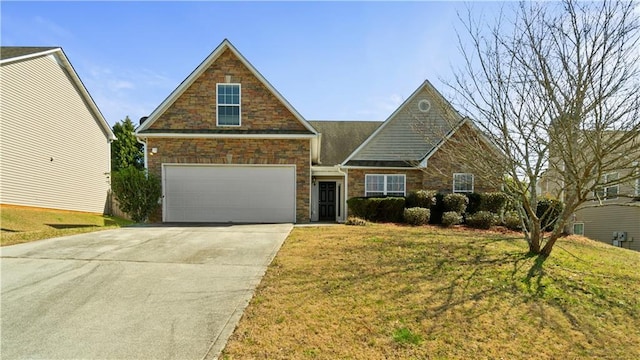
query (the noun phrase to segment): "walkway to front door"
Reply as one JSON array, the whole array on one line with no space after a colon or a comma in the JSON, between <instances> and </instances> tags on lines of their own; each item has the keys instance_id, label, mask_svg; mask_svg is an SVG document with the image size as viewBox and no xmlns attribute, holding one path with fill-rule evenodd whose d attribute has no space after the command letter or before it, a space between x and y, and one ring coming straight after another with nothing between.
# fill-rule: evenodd
<instances>
[{"instance_id":1,"label":"walkway to front door","mask_svg":"<svg viewBox=\"0 0 640 360\"><path fill-rule=\"evenodd\" d=\"M319 221L336 221L336 181L327 182L321 181L319 184Z\"/></svg>"}]
</instances>

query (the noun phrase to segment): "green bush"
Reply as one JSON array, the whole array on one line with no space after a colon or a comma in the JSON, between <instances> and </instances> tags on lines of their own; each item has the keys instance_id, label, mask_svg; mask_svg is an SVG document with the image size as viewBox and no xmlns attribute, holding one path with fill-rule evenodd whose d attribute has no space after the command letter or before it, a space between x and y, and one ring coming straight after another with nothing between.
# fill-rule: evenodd
<instances>
[{"instance_id":1,"label":"green bush","mask_svg":"<svg viewBox=\"0 0 640 360\"><path fill-rule=\"evenodd\" d=\"M467 207L469 200L464 194L454 193L452 194L446 194L443 199L444 209L445 212L452 212L450 211L456 212L460 214L464 213Z\"/></svg>"},{"instance_id":2,"label":"green bush","mask_svg":"<svg viewBox=\"0 0 640 360\"><path fill-rule=\"evenodd\" d=\"M470 227L480 229L490 229L494 225L498 224L498 217L496 214L486 211L479 211L474 214L472 214L466 217L466 224Z\"/></svg>"},{"instance_id":3,"label":"green bush","mask_svg":"<svg viewBox=\"0 0 640 360\"><path fill-rule=\"evenodd\" d=\"M499 192L492 192L488 193L483 193L481 196L481 200L480 211L485 211L490 212L495 214L499 214L503 212L506 206L508 198L505 193Z\"/></svg>"},{"instance_id":4,"label":"green bush","mask_svg":"<svg viewBox=\"0 0 640 360\"><path fill-rule=\"evenodd\" d=\"M455 225L462 223L463 218L460 214L454 211L447 211L449 212L444 212L442 215L442 219L441 223L446 227L452 226Z\"/></svg>"},{"instance_id":5,"label":"green bush","mask_svg":"<svg viewBox=\"0 0 640 360\"><path fill-rule=\"evenodd\" d=\"M552 230L556 221L563 209L564 205L561 201L552 199L540 199L537 203L536 214L541 220L541 227L544 231L548 231Z\"/></svg>"},{"instance_id":6,"label":"green bush","mask_svg":"<svg viewBox=\"0 0 640 360\"><path fill-rule=\"evenodd\" d=\"M426 208L418 207L413 207L404 209L404 219L407 224L414 225L424 225L429 222L430 214L430 210Z\"/></svg>"},{"instance_id":7,"label":"green bush","mask_svg":"<svg viewBox=\"0 0 640 360\"><path fill-rule=\"evenodd\" d=\"M436 204L436 191L430 190L419 190L415 191L411 191L406 197L406 202L405 204L406 208L410 208L417 207L429 209Z\"/></svg>"},{"instance_id":8,"label":"green bush","mask_svg":"<svg viewBox=\"0 0 640 360\"><path fill-rule=\"evenodd\" d=\"M111 184L112 190L119 204L121 210L130 216L132 220L139 223L147 220L149 216L158 208L162 192L161 182L159 177L144 170L140 170L132 166L113 173Z\"/></svg>"},{"instance_id":9,"label":"green bush","mask_svg":"<svg viewBox=\"0 0 640 360\"><path fill-rule=\"evenodd\" d=\"M401 197L372 198L356 197L348 200L347 203L349 208L350 214L370 221L379 222L402 222L405 199Z\"/></svg>"},{"instance_id":10,"label":"green bush","mask_svg":"<svg viewBox=\"0 0 640 360\"><path fill-rule=\"evenodd\" d=\"M515 211L510 211L504 214L504 226L511 230L517 231L521 231L523 227L522 226L522 220L518 213Z\"/></svg>"}]
</instances>

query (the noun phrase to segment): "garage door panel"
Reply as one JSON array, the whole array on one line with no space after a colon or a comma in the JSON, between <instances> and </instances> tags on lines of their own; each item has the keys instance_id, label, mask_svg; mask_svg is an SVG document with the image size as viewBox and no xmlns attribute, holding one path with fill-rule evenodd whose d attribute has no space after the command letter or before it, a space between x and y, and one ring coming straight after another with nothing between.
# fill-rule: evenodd
<instances>
[{"instance_id":1,"label":"garage door panel","mask_svg":"<svg viewBox=\"0 0 640 360\"><path fill-rule=\"evenodd\" d=\"M295 166L251 166L243 167L166 165L163 169L165 192L165 221L173 222L295 222Z\"/></svg>"}]
</instances>

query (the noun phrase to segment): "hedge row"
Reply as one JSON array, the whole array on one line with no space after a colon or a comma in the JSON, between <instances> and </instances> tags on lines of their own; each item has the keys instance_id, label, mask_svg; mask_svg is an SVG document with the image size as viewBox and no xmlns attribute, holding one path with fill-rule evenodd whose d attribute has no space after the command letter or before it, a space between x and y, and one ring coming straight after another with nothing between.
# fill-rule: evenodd
<instances>
[{"instance_id":1,"label":"hedge row","mask_svg":"<svg viewBox=\"0 0 640 360\"><path fill-rule=\"evenodd\" d=\"M442 194L427 190L417 190L409 193L406 197L389 197L375 198L357 197L347 200L350 215L375 222L404 222L414 225L419 225L427 223L449 226L464 223L472 227L486 229L499 223L500 217L508 228L515 230L522 229L522 222L517 214L512 211L505 211L507 204L507 198L505 194L499 193ZM554 220L562 210L563 205L560 201L544 199L538 202L538 216L542 218L543 226L547 229L553 228Z\"/></svg>"}]
</instances>

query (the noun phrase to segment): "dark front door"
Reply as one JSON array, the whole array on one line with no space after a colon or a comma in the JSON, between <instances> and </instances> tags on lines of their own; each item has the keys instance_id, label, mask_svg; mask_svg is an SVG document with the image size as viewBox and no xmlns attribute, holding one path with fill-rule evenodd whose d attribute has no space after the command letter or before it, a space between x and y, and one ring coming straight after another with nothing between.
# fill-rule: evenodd
<instances>
[{"instance_id":1,"label":"dark front door","mask_svg":"<svg viewBox=\"0 0 640 360\"><path fill-rule=\"evenodd\" d=\"M319 221L336 221L336 182L319 182Z\"/></svg>"}]
</instances>

